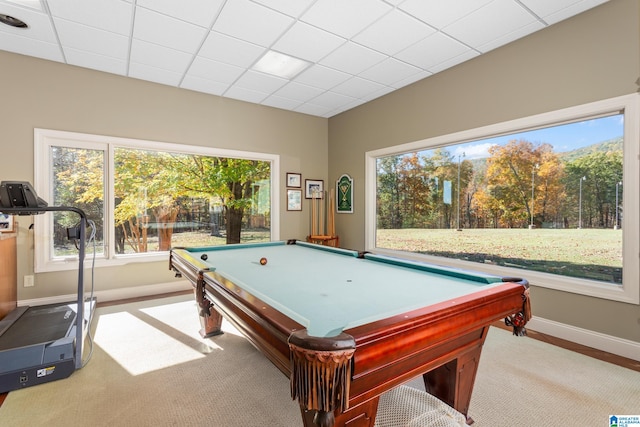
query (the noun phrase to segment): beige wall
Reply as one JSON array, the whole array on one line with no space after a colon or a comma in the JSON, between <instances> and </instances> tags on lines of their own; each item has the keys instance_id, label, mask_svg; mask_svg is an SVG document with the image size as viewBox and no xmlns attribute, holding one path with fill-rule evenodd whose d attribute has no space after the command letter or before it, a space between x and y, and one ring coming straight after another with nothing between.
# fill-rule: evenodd
<instances>
[{"instance_id":1,"label":"beige wall","mask_svg":"<svg viewBox=\"0 0 640 427\"><path fill-rule=\"evenodd\" d=\"M284 187L286 172L302 172L303 178L326 179L328 156L328 119L310 116L136 80L0 51L0 73L2 84L0 151L0 180L34 180L33 141L34 128L40 128L250 151L280 154L280 210L281 238L303 238L307 235L308 221L307 208L302 212L286 212ZM133 263L120 268L100 268L96 273L96 289L103 290L168 282L173 279L165 262L151 264ZM36 274L36 287L30 288L18 287L18 300L26 300L74 293L76 289L76 271L65 273ZM31 217L20 217L19 221L18 282L22 285L22 277L33 272L33 241L28 227L32 221Z\"/></svg>"},{"instance_id":2,"label":"beige wall","mask_svg":"<svg viewBox=\"0 0 640 427\"><path fill-rule=\"evenodd\" d=\"M465 130L635 92L639 89L636 82L640 75L640 3L636 0L615 0L463 64L399 90L379 99L329 119L329 180L334 181L345 172L354 178L354 214L337 216L336 225L342 246L364 250L364 194L365 152L373 150ZM608 301L535 287L532 291L535 315L548 319L640 342L640 306Z\"/></svg>"}]
</instances>

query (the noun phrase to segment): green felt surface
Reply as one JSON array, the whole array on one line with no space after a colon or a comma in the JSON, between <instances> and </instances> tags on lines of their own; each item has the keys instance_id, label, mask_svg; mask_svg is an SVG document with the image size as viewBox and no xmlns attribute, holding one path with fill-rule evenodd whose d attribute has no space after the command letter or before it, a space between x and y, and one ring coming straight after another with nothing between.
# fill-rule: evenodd
<instances>
[{"instance_id":1,"label":"green felt surface","mask_svg":"<svg viewBox=\"0 0 640 427\"><path fill-rule=\"evenodd\" d=\"M334 336L346 329L492 287L502 282L501 278L484 274L476 274L393 258L370 255L363 259L357 258L357 252L301 243L287 245L282 242L273 242L265 244L232 245L204 248L187 248L193 257L199 260L201 255L206 253L208 258L204 263L218 273L306 327L311 336ZM263 266L258 261L263 257L267 258L267 264Z\"/></svg>"}]
</instances>

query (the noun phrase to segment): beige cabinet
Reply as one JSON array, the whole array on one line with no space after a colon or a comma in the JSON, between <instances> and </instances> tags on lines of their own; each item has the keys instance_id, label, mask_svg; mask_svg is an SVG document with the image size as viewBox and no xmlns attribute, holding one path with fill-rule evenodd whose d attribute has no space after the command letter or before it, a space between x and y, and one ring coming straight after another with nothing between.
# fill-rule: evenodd
<instances>
[{"instance_id":1,"label":"beige cabinet","mask_svg":"<svg viewBox=\"0 0 640 427\"><path fill-rule=\"evenodd\" d=\"M17 294L17 280L16 239L15 234L0 233L0 319L4 318L7 314L16 308Z\"/></svg>"}]
</instances>

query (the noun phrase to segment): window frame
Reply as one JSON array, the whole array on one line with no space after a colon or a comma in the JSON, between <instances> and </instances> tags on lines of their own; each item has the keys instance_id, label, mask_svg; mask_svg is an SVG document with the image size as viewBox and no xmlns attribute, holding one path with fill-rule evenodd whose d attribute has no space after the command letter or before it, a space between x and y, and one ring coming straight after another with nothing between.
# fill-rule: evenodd
<instances>
[{"instance_id":1,"label":"window frame","mask_svg":"<svg viewBox=\"0 0 640 427\"><path fill-rule=\"evenodd\" d=\"M270 240L280 240L280 210L279 196L280 156L275 154L244 151L192 145L98 135L48 129L34 128L34 186L37 193L48 202L53 196L53 171L51 153L51 147L56 146L101 150L105 156L105 192L104 196L105 202L105 255L95 257L95 267L119 266L134 262L154 262L166 260L168 251L147 252L140 254L115 254L115 246L114 212L113 190L114 186L114 149L119 148L142 149L165 152L266 161L271 164L270 179L271 185L270 216ZM72 270L77 268L77 256L52 258L53 215L36 215L34 219L34 273ZM87 257L92 257L92 248L87 247Z\"/></svg>"},{"instance_id":2,"label":"window frame","mask_svg":"<svg viewBox=\"0 0 640 427\"><path fill-rule=\"evenodd\" d=\"M507 276L524 276L532 285L557 290L605 299L635 304L640 304L640 221L640 133L640 94L630 94L486 126L366 152L365 157L365 250L407 257L442 265L492 273ZM376 207L377 188L376 163L378 158L410 152L436 148L571 122L604 116L614 113L624 113L623 177L625 214L622 219L623 244L623 281L622 286L611 285L604 282L499 266L486 266L480 263L393 250L376 247L377 216Z\"/></svg>"}]
</instances>

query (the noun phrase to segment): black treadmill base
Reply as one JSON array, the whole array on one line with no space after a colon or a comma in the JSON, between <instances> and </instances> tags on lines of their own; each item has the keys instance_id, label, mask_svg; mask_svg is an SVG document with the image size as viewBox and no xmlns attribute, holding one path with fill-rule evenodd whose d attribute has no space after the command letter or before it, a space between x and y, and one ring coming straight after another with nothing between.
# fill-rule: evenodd
<instances>
[{"instance_id":1,"label":"black treadmill base","mask_svg":"<svg viewBox=\"0 0 640 427\"><path fill-rule=\"evenodd\" d=\"M69 377L75 371L75 364L73 359L67 359L52 363L35 366L4 373L0 374L0 393L4 393L24 388L31 386L45 383Z\"/></svg>"}]
</instances>

